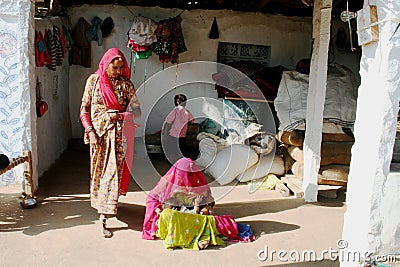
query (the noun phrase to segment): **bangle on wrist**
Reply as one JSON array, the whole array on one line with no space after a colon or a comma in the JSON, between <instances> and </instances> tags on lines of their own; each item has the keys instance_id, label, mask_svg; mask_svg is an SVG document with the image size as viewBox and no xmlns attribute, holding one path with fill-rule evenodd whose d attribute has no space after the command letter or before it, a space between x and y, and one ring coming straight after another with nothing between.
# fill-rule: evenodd
<instances>
[{"instance_id":1,"label":"bangle on wrist","mask_svg":"<svg viewBox=\"0 0 400 267\"><path fill-rule=\"evenodd\" d=\"M85 129L87 133L94 132L94 127L92 126L90 126Z\"/></svg>"}]
</instances>

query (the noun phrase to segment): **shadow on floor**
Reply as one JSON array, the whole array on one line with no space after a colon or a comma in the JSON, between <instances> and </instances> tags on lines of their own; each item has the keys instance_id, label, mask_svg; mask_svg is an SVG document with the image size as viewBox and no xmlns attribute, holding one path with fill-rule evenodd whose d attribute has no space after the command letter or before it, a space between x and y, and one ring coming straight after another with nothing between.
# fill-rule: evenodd
<instances>
[{"instance_id":1,"label":"shadow on floor","mask_svg":"<svg viewBox=\"0 0 400 267\"><path fill-rule=\"evenodd\" d=\"M248 202L241 202L229 203L217 204L215 208L216 214L228 214L236 218L238 218L256 215L268 213L273 213L291 209L294 209L306 204L303 199L291 198L286 199L279 199L263 200Z\"/></svg>"},{"instance_id":2,"label":"shadow on floor","mask_svg":"<svg viewBox=\"0 0 400 267\"><path fill-rule=\"evenodd\" d=\"M292 231L300 228L300 226L299 225L283 223L282 222L270 221L264 221L260 220L262 221L238 221L238 223L244 224L248 224L250 225L254 235L258 238L261 236L265 235L278 233L283 232Z\"/></svg>"},{"instance_id":3,"label":"shadow on floor","mask_svg":"<svg viewBox=\"0 0 400 267\"><path fill-rule=\"evenodd\" d=\"M84 151L69 150L64 152L51 168L40 177L40 186L36 195L38 200L38 206L30 210L24 210L19 205L18 199L21 194L0 194L0 232L22 231L25 235L36 235L51 230L68 228L80 225L88 225L95 224L98 219L98 215L94 209L90 207L89 190L89 153ZM240 202L217 204L215 212L219 214L228 214L237 219L255 215L280 212L284 210L295 209L306 204L303 199L289 198L245 202ZM120 202L119 206L118 219L127 225L113 230L115 231L129 229L136 231L141 231L145 210L145 203L141 205ZM288 224L270 221L248 221L256 236L299 229L299 225ZM166 172L170 166L163 157L156 157L151 159L155 167L159 168L159 172ZM315 205L335 206L344 204L336 200L325 199ZM129 192L141 190L133 181L130 186Z\"/></svg>"},{"instance_id":4,"label":"shadow on floor","mask_svg":"<svg viewBox=\"0 0 400 267\"><path fill-rule=\"evenodd\" d=\"M77 226L95 224L98 219L98 215L95 209L90 207L90 199L86 196L77 196L61 195L49 197L41 200L36 208L24 210L19 206L18 201L19 194L9 194L6 196L2 194L0 203L2 207L0 214L0 232L6 232L21 231L27 235L34 236L50 230L70 228ZM140 205L124 203L119 203L120 211L117 218L122 221L128 225L123 229L131 229L137 231L141 231L145 207Z\"/></svg>"}]
</instances>

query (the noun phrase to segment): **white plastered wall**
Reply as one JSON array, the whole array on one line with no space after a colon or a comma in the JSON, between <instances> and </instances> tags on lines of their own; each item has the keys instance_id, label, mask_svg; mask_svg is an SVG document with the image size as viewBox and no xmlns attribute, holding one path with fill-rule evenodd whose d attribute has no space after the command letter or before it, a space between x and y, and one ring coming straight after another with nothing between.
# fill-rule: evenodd
<instances>
[{"instance_id":1,"label":"white plastered wall","mask_svg":"<svg viewBox=\"0 0 400 267\"><path fill-rule=\"evenodd\" d=\"M69 62L68 51L64 58L61 66L57 66L55 72L46 67L35 67L35 79L32 87L34 90L36 83L36 76L41 84L41 95L49 106L48 111L41 117L37 119L37 138L38 160L38 175L41 176L60 156L65 150L72 135L71 126L71 122L69 114ZM69 19L66 17L48 17L43 19L35 18L35 30L41 32L44 36L46 28L53 32L53 26L59 26L62 30L62 26L69 26Z\"/></svg>"},{"instance_id":2,"label":"white plastered wall","mask_svg":"<svg viewBox=\"0 0 400 267\"><path fill-rule=\"evenodd\" d=\"M0 151L8 156L13 158L21 155L23 150L31 150L33 159L33 180L37 186L38 180L38 176L36 170L37 161L36 140L36 120L30 115L34 113L34 106L33 106L35 94L30 89L34 71L31 62L34 62L34 54L31 53L33 45L34 35L33 22L33 9L32 2L27 0L15 1L10 1L0 0L0 42L1 70L0 79L2 82L1 88L0 119L1 140L2 144ZM23 174L22 165L20 165L3 175L1 180L0 185L16 183L23 181Z\"/></svg>"},{"instance_id":3,"label":"white plastered wall","mask_svg":"<svg viewBox=\"0 0 400 267\"><path fill-rule=\"evenodd\" d=\"M361 83L359 90L355 127L355 143L352 149L352 155L347 192L347 209L344 219L343 240L342 244L346 244L344 255L357 255L361 257L361 261L345 258L341 260L341 266L361 266L374 258L379 262L383 257L398 254L400 246L400 211L399 207L400 203L399 193L400 183L400 176L398 172L389 174L396 131L397 114L399 110L400 88L400 32L395 30L399 22L400 4L398 0L387 0L383 1L370 1L377 6L379 25L379 41L363 46L360 68ZM393 261L384 266L396 266ZM371 256L365 252L372 252Z\"/></svg>"},{"instance_id":4,"label":"white plastered wall","mask_svg":"<svg viewBox=\"0 0 400 267\"><path fill-rule=\"evenodd\" d=\"M216 62L217 58L218 41L264 45L271 45L271 59L270 66L282 65L288 68L294 68L298 60L309 57L311 42L311 33L312 29L311 18L286 17L277 15L269 15L258 13L250 13L229 11L225 10L219 11L195 10L191 11L185 11L180 15L183 19L182 25L185 41L188 51L179 55L180 63L195 61L211 61ZM69 9L72 26L76 25L79 18L84 17L89 23L95 15L103 19L109 16L113 18L115 26L110 36L104 39L102 46L98 46L96 42L92 42L92 67L88 68L72 65L70 71L70 107L73 137L82 137L83 129L78 120L79 116L79 108L85 82L88 76L95 71L102 56L107 49L114 47L121 49L130 61L130 53L127 47L127 33L130 27L133 16L139 14L153 19L157 21L178 15L182 11L178 9L148 8L118 6L84 5ZM142 118L146 118L152 106L158 98L171 90L161 80L157 89L141 89L144 79L146 61L136 61L135 72L132 77L135 86L140 89L137 93L144 112ZM193 84L193 85L175 89L177 93L185 93L189 99L200 96L218 98L213 84ZM158 60L158 56L152 55L146 64L147 79L156 73L163 70L163 66ZM209 39L208 36L214 16L216 16L221 38L215 40ZM173 108L173 100L165 98L159 103L157 108L161 110L169 110ZM160 122L149 122L145 130L151 133L160 130ZM143 128L137 130L137 136L143 135ZM192 110L199 107L187 105ZM138 121L142 126L146 122ZM166 69L172 64L165 64ZM175 79L175 75L171 75L171 79Z\"/></svg>"}]
</instances>

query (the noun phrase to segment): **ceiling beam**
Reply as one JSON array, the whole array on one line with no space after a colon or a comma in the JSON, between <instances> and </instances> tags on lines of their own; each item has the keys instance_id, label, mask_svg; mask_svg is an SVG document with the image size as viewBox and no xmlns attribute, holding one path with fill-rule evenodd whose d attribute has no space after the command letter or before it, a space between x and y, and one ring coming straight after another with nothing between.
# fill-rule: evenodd
<instances>
[{"instance_id":1,"label":"ceiling beam","mask_svg":"<svg viewBox=\"0 0 400 267\"><path fill-rule=\"evenodd\" d=\"M271 1L269 0L260 0L256 3L256 7L258 8L262 8L266 5L269 4L267 3Z\"/></svg>"}]
</instances>

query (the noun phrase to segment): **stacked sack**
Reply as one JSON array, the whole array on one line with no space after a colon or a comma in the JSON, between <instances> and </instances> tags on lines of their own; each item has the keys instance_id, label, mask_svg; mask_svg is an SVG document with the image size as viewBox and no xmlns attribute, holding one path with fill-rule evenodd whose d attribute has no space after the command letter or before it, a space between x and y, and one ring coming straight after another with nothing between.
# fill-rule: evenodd
<instances>
[{"instance_id":1,"label":"stacked sack","mask_svg":"<svg viewBox=\"0 0 400 267\"><path fill-rule=\"evenodd\" d=\"M262 133L255 135L248 139L243 143L231 143L227 140L214 135L210 133L199 133L197 137L199 144L200 155L195 163L220 185L226 185L236 180L240 182L247 182L263 178L269 174L284 175L283 160L280 156L275 156L274 152L275 142L274 136L267 133Z\"/></svg>"},{"instance_id":2,"label":"stacked sack","mask_svg":"<svg viewBox=\"0 0 400 267\"><path fill-rule=\"evenodd\" d=\"M351 157L351 149L354 143L354 138L344 133L323 133L322 136L320 169L318 179L318 184L331 185L336 185L345 186L347 182ZM304 167L303 145L304 139L304 131L298 130L294 130L289 132L282 131L277 134L277 138L284 146L283 152L285 163L285 171L291 171L298 179L303 179Z\"/></svg>"}]
</instances>

